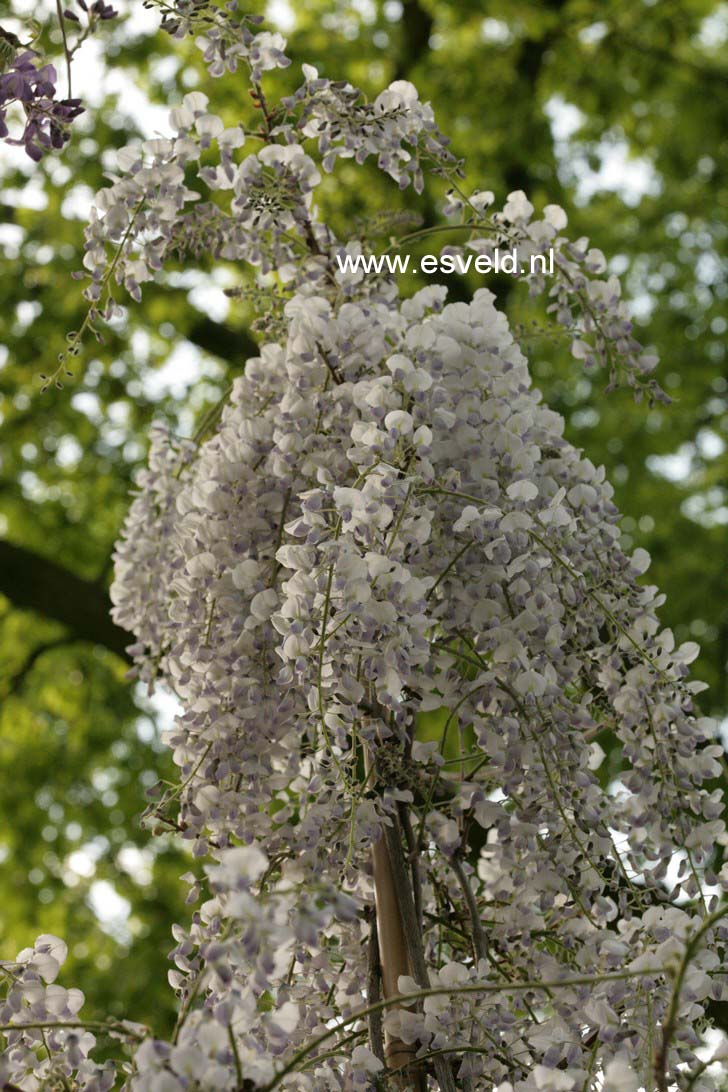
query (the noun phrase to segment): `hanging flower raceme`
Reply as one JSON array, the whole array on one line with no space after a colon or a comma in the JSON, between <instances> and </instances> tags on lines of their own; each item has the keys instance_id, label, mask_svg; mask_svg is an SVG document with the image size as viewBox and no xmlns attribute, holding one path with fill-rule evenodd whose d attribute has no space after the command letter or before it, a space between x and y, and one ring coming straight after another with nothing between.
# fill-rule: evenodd
<instances>
[{"instance_id":1,"label":"hanging flower raceme","mask_svg":"<svg viewBox=\"0 0 728 1092\"><path fill-rule=\"evenodd\" d=\"M68 139L70 124L84 111L79 98L56 99L57 73L52 64L38 64L35 58L39 55L33 50L19 50L8 62L0 67L0 139L10 144L22 146L29 157L37 163L50 149L60 149ZM21 107L23 115L22 131L19 136L13 136L7 122L9 109L17 104Z\"/></svg>"},{"instance_id":2,"label":"hanging flower raceme","mask_svg":"<svg viewBox=\"0 0 728 1092\"><path fill-rule=\"evenodd\" d=\"M71 74L73 58L83 43L98 29L99 25L115 18L118 13L104 0L94 0L90 5L84 0L76 0L77 10L55 6L62 38L66 72L67 94L65 98L57 97L58 76L56 66L34 48L41 36L41 25L35 19L24 17L23 34L30 39L26 44L15 34L0 25L0 142L21 146L32 160L38 163L48 152L60 150L69 140L72 123L84 110L81 99L72 95Z\"/></svg>"},{"instance_id":3,"label":"hanging flower raceme","mask_svg":"<svg viewBox=\"0 0 728 1092\"><path fill-rule=\"evenodd\" d=\"M304 87L276 114L265 105L265 147L236 159L244 134L217 124L196 92L172 113L176 137L127 154L88 231L93 293L115 277L137 295L140 268L155 270L185 228L189 195L181 167L218 142L219 164L198 175L214 193L232 191L229 207L217 204L223 257L278 271L284 287L279 337L266 342L235 383L212 434L179 444L159 428L115 555L114 618L134 634L135 674L172 690L183 710L164 738L180 771L178 784L155 789L147 815L189 845L191 921L174 927L171 980L181 1011L173 1042L144 1035L123 1072L128 1090L344 1090L407 1087L514 1092L719 1086L698 1055L711 1001L724 1001L722 897L728 878L713 871L714 847L725 840L714 724L696 713L687 667L698 651L659 626L657 589L640 581L650 558L621 549L618 511L605 475L564 438L562 420L531 385L528 360L489 290L479 289L470 302L448 302L445 287L433 285L404 300L391 278L342 275L333 261L343 246L315 215L316 139L322 160L373 155L384 172L413 185L427 156L449 162L429 112L409 85L394 84L366 110L353 90L306 69ZM652 364L630 337L616 284L584 242L569 244L563 212L550 205L540 221L520 193L486 221L491 196L477 191L469 202L469 246L484 251L504 237L536 250L548 242L561 255L554 305L600 359L637 387ZM372 847L383 847L407 956L393 989L382 874ZM278 42L252 42L249 29L240 41L262 106L260 72L280 61ZM602 732L616 739L624 760L618 784L600 778ZM32 1069L28 1048L14 1052L13 1029L2 1072L16 1084ZM86 1085L65 1060L67 1084ZM11 1005L6 1025L28 1019Z\"/></svg>"},{"instance_id":4,"label":"hanging flower raceme","mask_svg":"<svg viewBox=\"0 0 728 1092\"><path fill-rule=\"evenodd\" d=\"M190 1017L189 1042L198 1042L204 1021L225 1012L252 1074L263 1085L332 1018L346 1020L366 996L365 923L372 895L368 863L371 842L404 802L424 827L422 903L431 988L443 990L417 1011L399 1008L388 1029L423 1051L462 1049L461 1076L484 1088L513 1077L527 1088L574 1087L589 1073L630 1064L637 1076L650 1066L650 1029L673 1005L673 967L703 922L699 890L722 827L715 798L702 787L719 772L712 724L694 716L685 666L695 649L679 647L655 621L656 590L637 583L648 559L621 553L611 489L600 472L564 440L562 422L531 388L526 361L487 289L466 306L429 289L400 304L365 301L334 307L325 297L297 297L288 305L289 337L247 364L216 434L177 478L172 456L164 462L176 490L175 516L163 531L165 583L158 601L145 599L146 559L160 543L159 525L148 516L149 487L132 506L114 595L127 606L116 618L145 636L141 670L157 659L186 709L169 738L183 781L176 820L196 852L220 862L206 871L214 894L180 943L175 984L185 997L205 988L207 1005ZM487 921L487 945L477 961L438 923L469 903L458 886L458 863L476 826L484 849L466 879L479 914ZM280 1080L281 1088L353 1087L370 1082L359 1055L345 1063L339 1055ZM441 747L412 749L419 715L442 709L443 731L469 740L470 758L456 775L442 767ZM604 791L594 769L594 738L602 729L616 732L630 766L617 793ZM721 988L716 954L705 945L690 964L694 983L677 1009L696 1014ZM366 747L375 753L378 790L374 795L359 771ZM680 857L687 863L667 888L664 877ZM697 1062L688 1041L673 1058ZM512 983L529 982L527 1009Z\"/></svg>"}]
</instances>

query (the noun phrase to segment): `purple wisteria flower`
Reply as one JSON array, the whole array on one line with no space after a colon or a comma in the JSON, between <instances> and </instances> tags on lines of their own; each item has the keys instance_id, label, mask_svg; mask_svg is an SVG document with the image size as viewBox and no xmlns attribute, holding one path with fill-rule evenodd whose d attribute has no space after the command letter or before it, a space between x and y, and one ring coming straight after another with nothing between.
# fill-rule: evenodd
<instances>
[{"instance_id":1,"label":"purple wisteria flower","mask_svg":"<svg viewBox=\"0 0 728 1092\"><path fill-rule=\"evenodd\" d=\"M68 139L70 123L83 111L80 98L56 99L57 72L52 64L37 66L35 59L38 55L34 50L26 50L17 54L0 78L0 139L5 139L9 144L22 145L30 158L38 162L48 150L62 148ZM25 123L21 137L11 137L7 122L7 110L13 103L21 103L25 117Z\"/></svg>"},{"instance_id":2,"label":"purple wisteria flower","mask_svg":"<svg viewBox=\"0 0 728 1092\"><path fill-rule=\"evenodd\" d=\"M115 17L118 13L110 4L106 4L103 0L98 0L89 7L83 0L78 0L78 3L84 12L88 12L93 16L102 20L108 20Z\"/></svg>"}]
</instances>

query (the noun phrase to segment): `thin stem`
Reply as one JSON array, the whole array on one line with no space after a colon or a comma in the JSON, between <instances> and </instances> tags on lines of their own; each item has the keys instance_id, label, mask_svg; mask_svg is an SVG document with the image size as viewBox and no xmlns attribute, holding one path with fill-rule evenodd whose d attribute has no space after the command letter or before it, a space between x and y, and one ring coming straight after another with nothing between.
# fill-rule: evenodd
<instances>
[{"instance_id":1,"label":"thin stem","mask_svg":"<svg viewBox=\"0 0 728 1092\"><path fill-rule=\"evenodd\" d=\"M386 254L406 243L415 241L433 234L463 230L473 231L479 229L484 228L496 234L503 234L503 229L494 225L489 221L468 221L468 222L439 225L434 225L426 228L422 228L407 234L392 242L382 253Z\"/></svg>"},{"instance_id":2,"label":"thin stem","mask_svg":"<svg viewBox=\"0 0 728 1092\"><path fill-rule=\"evenodd\" d=\"M419 1056L421 1060L432 1059L455 1053L485 1054L491 1057L496 1057L505 1065L509 1064L509 1060L503 1056L499 1056L497 1051L494 1051L492 1046L480 1047L473 1045L462 1045L455 1047L446 1047L431 1051Z\"/></svg>"},{"instance_id":3,"label":"thin stem","mask_svg":"<svg viewBox=\"0 0 728 1092\"><path fill-rule=\"evenodd\" d=\"M407 508L413 489L413 483L410 481L403 503L399 512L388 542L385 549L385 556L389 556L401 527Z\"/></svg>"},{"instance_id":4,"label":"thin stem","mask_svg":"<svg viewBox=\"0 0 728 1092\"><path fill-rule=\"evenodd\" d=\"M61 33L66 66L67 75L68 93L67 98L72 98L71 58L71 53L68 44L61 0L56 0L56 9Z\"/></svg>"},{"instance_id":5,"label":"thin stem","mask_svg":"<svg viewBox=\"0 0 728 1092\"><path fill-rule=\"evenodd\" d=\"M681 994L686 974L691 960L696 953L705 934L720 920L728 914L728 906L724 906L706 918L687 943L676 975L672 994L666 1017L663 1023L662 1036L655 1055L654 1068L655 1083L659 1092L668 1092L668 1066L670 1046L675 1031Z\"/></svg>"},{"instance_id":6,"label":"thin stem","mask_svg":"<svg viewBox=\"0 0 728 1092\"><path fill-rule=\"evenodd\" d=\"M428 794L422 812L417 841L417 849L420 853L424 845L426 821L436 788L440 780L440 767L438 766L428 789ZM449 727L461 707L482 688L485 683L475 687L461 698L450 711L444 726L439 746L439 753L444 757L445 748ZM453 654L459 656L458 652Z\"/></svg>"},{"instance_id":7,"label":"thin stem","mask_svg":"<svg viewBox=\"0 0 728 1092\"><path fill-rule=\"evenodd\" d=\"M472 939L478 961L488 959L488 943L483 928L476 900L459 856L455 854L448 862L457 879L464 897L470 918L473 935Z\"/></svg>"},{"instance_id":8,"label":"thin stem","mask_svg":"<svg viewBox=\"0 0 728 1092\"><path fill-rule=\"evenodd\" d=\"M422 934L422 903L421 882L419 864L419 851L416 843L407 805L403 802L399 802L398 807L399 816L407 846L416 918L418 931Z\"/></svg>"},{"instance_id":9,"label":"thin stem","mask_svg":"<svg viewBox=\"0 0 728 1092\"><path fill-rule=\"evenodd\" d=\"M186 1000L182 1005L180 1009L172 1037L172 1043L176 1044L184 1024L201 989L203 976L199 973Z\"/></svg>"},{"instance_id":10,"label":"thin stem","mask_svg":"<svg viewBox=\"0 0 728 1092\"><path fill-rule=\"evenodd\" d=\"M272 1092L310 1053L348 1027L367 1017L374 1011L383 1011L388 1008L405 1006L433 996L452 996L517 992L544 991L582 986L591 986L610 981L620 981L644 977L659 977L668 974L667 968L646 968L638 970L611 972L594 976L585 975L547 981L537 981L473 984L456 987L432 987L405 994L398 994L362 1008L351 1014L314 1038L297 1052L293 1057L260 1092Z\"/></svg>"},{"instance_id":11,"label":"thin stem","mask_svg":"<svg viewBox=\"0 0 728 1092\"><path fill-rule=\"evenodd\" d=\"M262 112L265 124L266 132L266 139L270 141L273 125L273 120L268 108L267 101L261 85L257 80L253 84L253 100Z\"/></svg>"},{"instance_id":12,"label":"thin stem","mask_svg":"<svg viewBox=\"0 0 728 1092\"><path fill-rule=\"evenodd\" d=\"M317 668L317 680L318 712L321 729L327 749L347 791L354 793L353 787L349 782L347 775L334 750L325 719L325 707L323 691L323 670L326 647L326 629L328 621L335 566L333 562L329 567L322 614L321 632ZM341 523L340 518L337 525L335 538L338 534Z\"/></svg>"},{"instance_id":13,"label":"thin stem","mask_svg":"<svg viewBox=\"0 0 728 1092\"><path fill-rule=\"evenodd\" d=\"M282 544L284 532L284 526L287 512L292 496L292 488L288 487L284 496L279 523L277 531L276 539L272 554L272 574L270 580L270 585L273 586L276 577L282 565L276 559L277 553Z\"/></svg>"},{"instance_id":14,"label":"thin stem","mask_svg":"<svg viewBox=\"0 0 728 1092\"><path fill-rule=\"evenodd\" d=\"M41 391L45 391L52 382L58 382L57 378L64 369L69 355L74 356L79 350L85 332L98 312L94 303L87 312L78 330L69 336L68 346L60 355L60 361L54 372L44 380ZM143 196L133 208L128 226L100 283L100 291L101 295L106 291L126 246L132 234L137 218L143 207L147 196Z\"/></svg>"},{"instance_id":15,"label":"thin stem","mask_svg":"<svg viewBox=\"0 0 728 1092\"><path fill-rule=\"evenodd\" d=\"M219 399L205 414L201 422L192 438L192 442L199 446L209 430L217 421L233 389L232 383L230 384L223 393Z\"/></svg>"},{"instance_id":16,"label":"thin stem","mask_svg":"<svg viewBox=\"0 0 728 1092\"><path fill-rule=\"evenodd\" d=\"M437 588L451 570L454 568L458 561L473 544L474 546L474 539L465 543L460 550L456 553L428 591L425 598L428 603Z\"/></svg>"},{"instance_id":17,"label":"thin stem","mask_svg":"<svg viewBox=\"0 0 728 1092\"><path fill-rule=\"evenodd\" d=\"M374 1004L381 1000L381 970L376 915L372 915L368 945L367 998L370 1004ZM385 1051L381 1012L377 1011L369 1014L368 1021L370 1047L375 1056L385 1064Z\"/></svg>"},{"instance_id":18,"label":"thin stem","mask_svg":"<svg viewBox=\"0 0 728 1092\"><path fill-rule=\"evenodd\" d=\"M232 1027L229 1023L228 1028L228 1035L235 1067L237 1082L240 1087L243 1083L243 1075L241 1063L236 1041Z\"/></svg>"},{"instance_id":19,"label":"thin stem","mask_svg":"<svg viewBox=\"0 0 728 1092\"><path fill-rule=\"evenodd\" d=\"M691 1076L685 1088L685 1092L691 1092L700 1076L701 1076L712 1063L712 1059L709 1058L702 1062Z\"/></svg>"},{"instance_id":20,"label":"thin stem","mask_svg":"<svg viewBox=\"0 0 728 1092\"><path fill-rule=\"evenodd\" d=\"M146 1036L133 1030L123 1022L113 1021L33 1021L0 1025L0 1033L22 1032L28 1029L36 1030L45 1029L75 1029L80 1028L102 1032L121 1034L140 1041Z\"/></svg>"}]
</instances>

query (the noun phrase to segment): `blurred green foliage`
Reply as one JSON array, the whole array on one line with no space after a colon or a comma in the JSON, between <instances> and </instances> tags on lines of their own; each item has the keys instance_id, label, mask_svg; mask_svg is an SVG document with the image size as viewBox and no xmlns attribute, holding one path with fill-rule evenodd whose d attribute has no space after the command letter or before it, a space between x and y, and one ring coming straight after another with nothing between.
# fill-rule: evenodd
<instances>
[{"instance_id":1,"label":"blurred green foliage","mask_svg":"<svg viewBox=\"0 0 728 1092\"><path fill-rule=\"evenodd\" d=\"M97 344L90 341L64 389L39 396L39 373L51 370L66 335L85 314L80 285L70 277L80 267L83 217L111 162L109 151L156 126L127 89L133 83L154 103L173 103L192 86L206 91L229 123L254 116L237 77L209 81L194 44L170 41L136 0L127 0L128 15L105 27L100 52L115 89L85 115L63 155L32 167L20 154L0 153L2 187L0 349L0 538L29 552L17 556L30 586L52 588L38 604L10 569L0 570L0 810L0 955L11 956L42 930L66 936L72 956L65 978L87 991L89 1015L126 1014L168 1031L172 996L165 983L170 923L185 915L178 876L188 865L183 851L139 828L144 788L169 767L152 710L124 678L125 662L70 610L81 592L62 571L81 577L91 613L97 612L110 576L110 557L135 469L144 461L148 425L155 415L190 434L196 417L217 399L252 351L250 302L233 302L227 315L219 277L211 283L208 260L179 266ZM722 715L727 706L728 606L724 577L728 518L728 385L724 249L728 146L727 6L710 0L529 0L295 0L274 0L268 13L288 34L293 66L277 79L285 89L295 86L303 60L374 93L393 78L410 78L432 103L458 154L467 157L467 183L497 193L523 188L538 207L553 201L566 207L575 236L586 235L611 258L634 303L640 341L657 346L663 361L657 377L675 400L670 407L635 406L627 390L604 396L605 378L584 376L561 342L539 332L547 317L506 278L488 281L517 324L537 324L529 341L534 375L547 401L567 417L567 433L614 481L629 543L647 547L655 561L649 576L669 594L662 616L680 640L695 637L704 647L696 672L711 685L701 699L705 711ZM385 208L407 209L433 222L442 190L403 196L383 176L342 163L324 187L321 203L342 237ZM59 48L50 9L44 31L49 48ZM481 282L451 279L456 297ZM228 269L230 284L249 284L245 271ZM55 564L50 585L43 561ZM83 95L83 68L74 79Z\"/></svg>"}]
</instances>

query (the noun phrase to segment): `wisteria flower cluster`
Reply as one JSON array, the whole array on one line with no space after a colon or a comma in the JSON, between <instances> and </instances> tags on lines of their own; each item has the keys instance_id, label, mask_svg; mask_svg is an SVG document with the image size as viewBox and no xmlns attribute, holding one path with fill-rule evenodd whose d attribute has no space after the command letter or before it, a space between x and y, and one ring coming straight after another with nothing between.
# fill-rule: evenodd
<instances>
[{"instance_id":1,"label":"wisteria flower cluster","mask_svg":"<svg viewBox=\"0 0 728 1092\"><path fill-rule=\"evenodd\" d=\"M114 1063L97 1064L89 1056L97 1041L87 1024L81 1022L78 1015L84 1003L83 992L76 988L66 989L55 982L67 955L67 945L59 938L47 933L37 938L33 947L21 951L13 963L0 963L0 973L7 987L0 1009L0 1023L4 1028L7 1047L0 1061L0 1079L3 1089L21 1087L25 1092L73 1086L93 1092L106 1092L117 1082ZM103 1027L121 1037L133 1039L140 1030L130 1026L108 1024Z\"/></svg>"},{"instance_id":2,"label":"wisteria flower cluster","mask_svg":"<svg viewBox=\"0 0 728 1092\"><path fill-rule=\"evenodd\" d=\"M58 5L58 16L61 25L67 74L67 98L57 99L58 74L55 65L46 61L34 48L22 44L17 36L0 28L0 138L9 144L22 146L29 157L38 163L48 151L61 149L69 141L71 124L84 110L81 99L72 96L71 68L74 55L99 24L114 18L119 13L105 0L94 0L90 5L84 0L76 0L81 15L69 8L63 10ZM8 120L14 106L20 114L22 129L20 136L12 136ZM70 41L66 28L67 23L77 29L75 40Z\"/></svg>"},{"instance_id":3,"label":"wisteria flower cluster","mask_svg":"<svg viewBox=\"0 0 728 1092\"><path fill-rule=\"evenodd\" d=\"M116 619L142 638L134 650L144 675L159 664L187 710L168 739L180 768L182 789L157 798L151 810L176 825L196 856L217 862L205 869L211 894L191 931L179 931L175 982L184 1004L206 984L207 999L181 1036L191 1051L219 1010L239 1029L242 1072L259 1087L367 1088L385 1066L359 1023L359 1054L320 1061L306 1048L335 1019L343 1025L372 994L366 941L378 886L370 849L383 832L400 831L417 866L420 939L399 992L436 991L418 1008L397 1007L383 1021L383 1036L454 1063L433 1087L578 1088L624 1070L634 1089L651 1076L669 1012L683 1023L678 1047L665 1047L665 1083L700 1064L694 1052L705 1005L724 991L717 948L723 936L709 861L723 830L718 796L702 788L720 769L711 723L694 715L685 666L697 652L658 628L656 590L637 583L649 559L620 552L616 513L604 475L563 440L561 421L530 387L526 362L486 289L469 304L446 304L444 289L431 288L404 302L368 297L333 308L323 296L298 296L286 307L290 325L286 345L268 345L237 382L218 431L191 463L162 432L156 435L152 474L134 505L117 560ZM595 736L606 729L617 733L630 769L617 793L604 792L595 774ZM430 746L417 741L418 716L440 709L443 738ZM448 731L470 749L454 769L443 759ZM154 551L161 555L160 579L147 577ZM685 867L666 884L671 862L682 857ZM276 1001L255 1006L247 991ZM306 1068L284 1071L298 1053ZM715 943L694 945L702 929Z\"/></svg>"},{"instance_id":4,"label":"wisteria flower cluster","mask_svg":"<svg viewBox=\"0 0 728 1092\"><path fill-rule=\"evenodd\" d=\"M31 160L39 161L48 150L62 148L68 138L70 124L83 110L80 99L68 98L60 100L56 98L57 73L55 67L49 63L38 66L36 51L26 50L15 54L0 78L0 139L5 139L8 143L22 146ZM22 134L12 138L7 121L8 109L15 104L21 105L24 116Z\"/></svg>"},{"instance_id":5,"label":"wisteria flower cluster","mask_svg":"<svg viewBox=\"0 0 728 1092\"><path fill-rule=\"evenodd\" d=\"M604 473L565 439L562 420L531 385L528 359L487 288L458 303L436 284L403 299L393 278L340 272L333 256L363 243L339 240L316 212L318 175L344 157L372 161L400 184L417 186L425 166L456 179L458 168L415 89L398 81L365 109L354 90L307 69L299 92L271 107L259 82L261 73L284 63L283 46L244 22L238 58L248 65L261 125L226 126L197 91L171 113L172 135L121 151L118 171L97 198L87 235L88 296L94 315L115 313L114 283L137 297L171 254L209 239L214 255L278 277L282 330L247 365L212 428L181 441L159 426L115 555L114 618L132 633L136 677L171 689L183 710L165 737L179 771L179 783L152 789L145 819L154 829L175 831L190 851L189 922L175 924L170 983L180 999L177 1030L169 1042L131 1024L115 1030L129 1045L116 1081L129 1092L413 1089L476 1092L634 1092L719 1089L726 1050L704 1061L711 1003L728 1001L725 962L728 871L716 869L716 846L726 843L715 724L697 712L688 667L699 651L659 625L660 592L641 580L650 563L644 550L622 551L618 511ZM586 241L568 242L563 211L548 205L540 219L520 192L491 214L492 194L455 192L450 211L464 213L469 245L482 250L504 238L559 253L557 282L549 288L556 317L574 336L573 353L639 385L653 365L632 337L617 285ZM79 998L72 990L51 1004L35 983L23 1008L24 975L39 976L61 941L42 939L10 969L2 1075L16 1087L33 1088L38 1065L55 1066L69 1089L107 1088L108 1071L94 1072L72 1022ZM623 771L616 784L599 776L606 733L621 749ZM48 1046L30 1025L57 1029ZM190 18L205 5L177 5Z\"/></svg>"},{"instance_id":6,"label":"wisteria flower cluster","mask_svg":"<svg viewBox=\"0 0 728 1092\"><path fill-rule=\"evenodd\" d=\"M651 375L658 363L658 357L645 349L636 338L627 305L622 299L619 279L614 275L603 277L608 268L605 255L585 238L573 241L561 234L569 222L564 210L554 205L546 206L542 221L533 221L534 207L521 190L510 194L503 210L488 216L487 211L495 198L491 192L477 191L470 196L451 194L445 212L450 217L460 216L461 226L473 230L466 249L491 257L499 245L514 249L523 260L553 249L558 269L548 292L551 302L546 310L555 316L558 327L572 332L571 353L588 369L597 366L605 369L609 378L607 392L613 390L624 376L639 402L646 390L650 402L669 403L669 399ZM546 275L537 269L529 275L531 295L543 293L547 286ZM463 254L463 247L449 246L445 250L452 255ZM488 236L481 233L483 225L489 229Z\"/></svg>"},{"instance_id":7,"label":"wisteria flower cluster","mask_svg":"<svg viewBox=\"0 0 728 1092\"><path fill-rule=\"evenodd\" d=\"M626 380L639 400L646 391L650 401L667 399L651 374L658 360L636 340L616 276L607 276L604 255L582 238L573 243L563 231L567 222L562 209L548 205L541 219L533 218L534 208L521 191L509 195L502 211L490 211L494 195L479 190L467 196L460 188L461 167L435 123L431 105L420 102L415 86L398 80L370 103L349 83L321 78L315 68L305 65L301 87L272 107L257 78L262 57L265 70L288 65L279 43L271 50L268 31L253 32L244 16L239 19L254 101L260 112L260 127L230 126L209 110L209 98L201 92L188 93L170 115L171 134L121 149L112 184L98 193L86 234L85 273L91 282L84 291L91 308L80 330L72 333L55 373L43 381L46 387L63 373L69 357L77 355L85 331L120 312L114 285L121 285L139 302L142 284L157 274L172 255L211 253L215 258L253 266L262 274L275 272L290 299L299 290L334 289L348 298L360 292L364 271L342 273L335 256L359 253L366 243L358 238L340 239L316 216L314 198L322 173L332 171L341 157L362 164L370 158L403 188L421 189L425 170L449 178L456 189L445 210L469 236L463 245L485 255L504 245L516 248L521 259L551 249L555 255L555 276L548 280L538 271L528 276L531 294L547 292L554 321L570 338L573 355L587 367L606 370L610 389ZM199 162L196 184L190 185L188 166ZM199 21L206 5L192 5ZM427 229L406 239L427 235Z\"/></svg>"}]
</instances>

